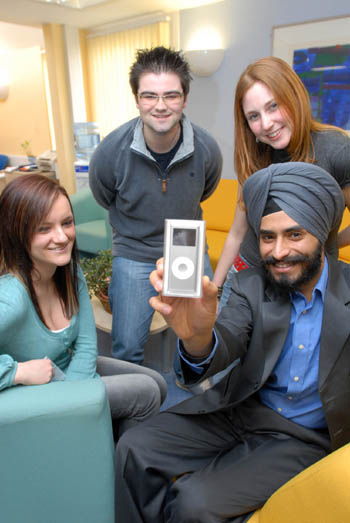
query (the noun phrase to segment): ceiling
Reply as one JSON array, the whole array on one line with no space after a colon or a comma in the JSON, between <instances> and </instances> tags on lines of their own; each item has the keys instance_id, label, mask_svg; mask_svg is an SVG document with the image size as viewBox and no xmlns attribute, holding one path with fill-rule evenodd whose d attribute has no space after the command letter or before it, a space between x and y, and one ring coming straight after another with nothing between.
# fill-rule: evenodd
<instances>
[{"instance_id":1,"label":"ceiling","mask_svg":"<svg viewBox=\"0 0 350 523\"><path fill-rule=\"evenodd\" d=\"M54 3L68 7L80 9L99 4L103 3L108 0L36 0L36 1L44 3Z\"/></svg>"},{"instance_id":2,"label":"ceiling","mask_svg":"<svg viewBox=\"0 0 350 523\"><path fill-rule=\"evenodd\" d=\"M53 23L64 24L81 28L87 28L116 21L122 20L157 11L171 11L197 7L218 2L223 0L108 0L102 1L97 5L89 5L92 0L74 0L79 5L87 5L87 7L78 9L56 4L53 0L43 3L36 0L0 0L0 22L9 22L15 24L19 24L35 26L39 26L44 23ZM2 31L0 25L0 39L2 39Z\"/></svg>"},{"instance_id":3,"label":"ceiling","mask_svg":"<svg viewBox=\"0 0 350 523\"><path fill-rule=\"evenodd\" d=\"M0 22L0 54L12 49L16 49L34 47L38 47L44 48L43 33L39 26L37 27L17 25L10 23Z\"/></svg>"}]
</instances>

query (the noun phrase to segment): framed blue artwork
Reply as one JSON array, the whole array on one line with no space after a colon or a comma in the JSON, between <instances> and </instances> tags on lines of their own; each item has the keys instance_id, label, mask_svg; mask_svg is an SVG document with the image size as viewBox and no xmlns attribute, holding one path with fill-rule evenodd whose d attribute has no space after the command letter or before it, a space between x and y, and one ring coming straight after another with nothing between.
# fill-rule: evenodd
<instances>
[{"instance_id":1,"label":"framed blue artwork","mask_svg":"<svg viewBox=\"0 0 350 523\"><path fill-rule=\"evenodd\" d=\"M350 44L348 45L338 45L327 47L315 47L304 49L295 50L293 56L293 68L301 79L309 93L313 117L318 121L338 126L346 129L350 129Z\"/></svg>"},{"instance_id":2,"label":"framed blue artwork","mask_svg":"<svg viewBox=\"0 0 350 523\"><path fill-rule=\"evenodd\" d=\"M309 94L313 117L318 121L338 126L350 131L350 17L330 19L289 26L281 26L273 28L272 54L284 59L292 66L303 82Z\"/></svg>"}]
</instances>

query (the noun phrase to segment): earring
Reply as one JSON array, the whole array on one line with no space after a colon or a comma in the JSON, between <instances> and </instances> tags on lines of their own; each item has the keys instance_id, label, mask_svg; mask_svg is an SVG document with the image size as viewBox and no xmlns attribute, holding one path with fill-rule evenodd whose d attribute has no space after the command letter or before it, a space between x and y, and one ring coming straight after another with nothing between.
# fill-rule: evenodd
<instances>
[{"instance_id":1,"label":"earring","mask_svg":"<svg viewBox=\"0 0 350 523\"><path fill-rule=\"evenodd\" d=\"M259 140L256 136L256 142L258 145L259 141Z\"/></svg>"}]
</instances>

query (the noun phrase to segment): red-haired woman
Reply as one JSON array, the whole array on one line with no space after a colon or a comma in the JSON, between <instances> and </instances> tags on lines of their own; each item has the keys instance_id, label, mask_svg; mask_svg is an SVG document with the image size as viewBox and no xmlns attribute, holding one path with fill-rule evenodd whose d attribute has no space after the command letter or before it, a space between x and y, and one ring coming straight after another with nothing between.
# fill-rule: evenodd
<instances>
[{"instance_id":1,"label":"red-haired woman","mask_svg":"<svg viewBox=\"0 0 350 523\"><path fill-rule=\"evenodd\" d=\"M82 272L78 265L73 213L67 193L58 183L44 176L34 174L19 177L6 186L0 198L0 389L19 385L41 385L57 379L57 374L67 380L78 380L97 377L99 373L105 382L113 420L117 418L120 432L157 412L166 394L166 385L159 373L143 367L111 358L97 357L96 331L87 288Z\"/></svg>"},{"instance_id":2,"label":"red-haired woman","mask_svg":"<svg viewBox=\"0 0 350 523\"><path fill-rule=\"evenodd\" d=\"M227 300L230 292L230 273L259 264L259 252L256 239L247 222L240 189L251 174L273 163L281 163L289 161L311 162L323 168L337 180L344 193L346 205L350 208L350 139L342 129L315 121L312 117L308 93L295 71L284 61L275 57L267 57L258 60L247 67L240 77L236 88L234 109L235 131L235 146L234 161L240 187L234 220L227 237L213 280L220 288L227 277L220 303L220 310ZM338 254L338 247L350 244L350 231L348 227L337 236L336 231L330 236L326 246L329 253Z\"/></svg>"}]
</instances>

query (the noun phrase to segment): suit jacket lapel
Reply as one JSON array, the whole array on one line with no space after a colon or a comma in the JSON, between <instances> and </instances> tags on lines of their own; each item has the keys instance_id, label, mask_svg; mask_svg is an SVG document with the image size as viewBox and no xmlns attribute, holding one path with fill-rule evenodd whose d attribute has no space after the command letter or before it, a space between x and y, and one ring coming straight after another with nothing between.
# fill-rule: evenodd
<instances>
[{"instance_id":1,"label":"suit jacket lapel","mask_svg":"<svg viewBox=\"0 0 350 523\"><path fill-rule=\"evenodd\" d=\"M350 294L349 283L347 283L342 273L336 265L336 260L330 257L327 257L329 265L329 272L327 288L325 298L321 336L320 347L319 380L319 388L321 388L330 372L340 353L343 349L345 343L350 334Z\"/></svg>"},{"instance_id":2,"label":"suit jacket lapel","mask_svg":"<svg viewBox=\"0 0 350 523\"><path fill-rule=\"evenodd\" d=\"M285 342L288 333L290 321L290 302L281 300L278 300L274 297L272 302L264 302L262 306L263 332L264 337L263 342L265 357L265 361L264 370L261 382L264 383L272 371L279 357ZM269 296L269 290L265 293Z\"/></svg>"}]
</instances>

